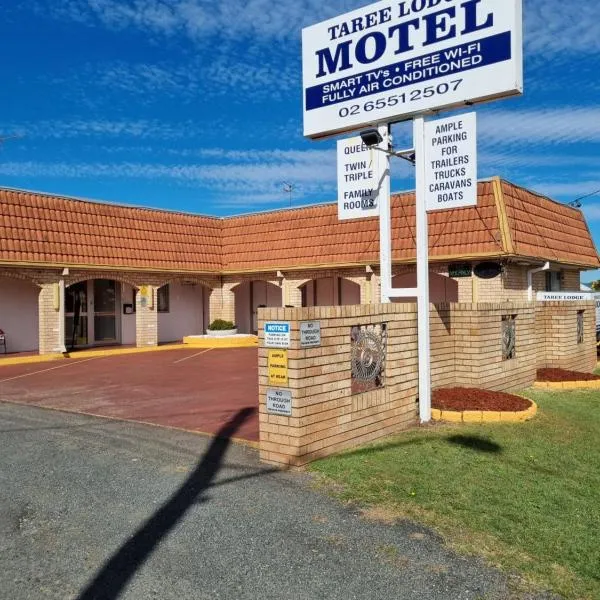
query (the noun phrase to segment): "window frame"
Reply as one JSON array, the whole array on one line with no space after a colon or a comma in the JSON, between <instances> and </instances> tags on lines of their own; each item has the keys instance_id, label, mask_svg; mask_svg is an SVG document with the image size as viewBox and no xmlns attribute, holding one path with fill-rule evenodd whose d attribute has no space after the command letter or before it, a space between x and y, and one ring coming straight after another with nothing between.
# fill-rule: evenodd
<instances>
[{"instance_id":1,"label":"window frame","mask_svg":"<svg viewBox=\"0 0 600 600\"><path fill-rule=\"evenodd\" d=\"M157 312L163 314L170 313L170 284L166 284L157 289Z\"/></svg>"}]
</instances>

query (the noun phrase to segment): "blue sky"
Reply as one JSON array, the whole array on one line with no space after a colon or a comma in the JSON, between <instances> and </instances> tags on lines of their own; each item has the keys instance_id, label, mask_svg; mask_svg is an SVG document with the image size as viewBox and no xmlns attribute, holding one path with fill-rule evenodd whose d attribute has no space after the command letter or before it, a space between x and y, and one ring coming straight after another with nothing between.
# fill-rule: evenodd
<instances>
[{"instance_id":1,"label":"blue sky","mask_svg":"<svg viewBox=\"0 0 600 600\"><path fill-rule=\"evenodd\" d=\"M4 26L0 46L4 59L0 65L0 136L20 135L0 146L0 184L91 198L218 215L289 206L289 197L281 190L285 181L294 184L293 205L336 200L335 141L311 142L302 137L300 28L369 3L349 0L302 0L275 2L264 0L18 0L3 9ZM597 74L600 51L600 3L579 1L573 9L562 0L524 0L525 26L525 96L479 107L479 177L499 175L566 202L600 188L600 79ZM596 242L600 246L600 195L582 203ZM413 188L410 166L394 164L393 190ZM399 145L409 143L409 129L398 125L394 136Z\"/></svg>"}]
</instances>

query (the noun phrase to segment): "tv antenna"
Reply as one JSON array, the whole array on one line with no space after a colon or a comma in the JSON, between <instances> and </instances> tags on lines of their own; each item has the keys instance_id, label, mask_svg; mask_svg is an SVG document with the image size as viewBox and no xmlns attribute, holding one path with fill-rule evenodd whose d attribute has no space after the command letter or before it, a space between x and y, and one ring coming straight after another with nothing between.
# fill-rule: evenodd
<instances>
[{"instance_id":1,"label":"tv antenna","mask_svg":"<svg viewBox=\"0 0 600 600\"><path fill-rule=\"evenodd\" d=\"M18 135L11 135L7 136L0 136L0 148L3 147L4 143L11 140L15 139L19 139L24 136Z\"/></svg>"},{"instance_id":2,"label":"tv antenna","mask_svg":"<svg viewBox=\"0 0 600 600\"><path fill-rule=\"evenodd\" d=\"M569 206L576 208L581 208L582 206L582 200L595 196L600 194L600 189L599 189L587 194L586 194L577 198L571 202L568 203Z\"/></svg>"},{"instance_id":3,"label":"tv antenna","mask_svg":"<svg viewBox=\"0 0 600 600\"><path fill-rule=\"evenodd\" d=\"M289 200L290 208L292 205L292 195L295 190L296 190L296 186L295 186L291 183L284 182L283 185L283 192L289 194Z\"/></svg>"}]
</instances>

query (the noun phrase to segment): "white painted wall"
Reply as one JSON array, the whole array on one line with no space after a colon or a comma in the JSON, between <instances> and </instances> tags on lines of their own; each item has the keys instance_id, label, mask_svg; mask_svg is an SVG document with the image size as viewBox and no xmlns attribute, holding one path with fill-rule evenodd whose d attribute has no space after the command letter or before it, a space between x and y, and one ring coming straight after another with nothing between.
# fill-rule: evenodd
<instances>
[{"instance_id":1,"label":"white painted wall","mask_svg":"<svg viewBox=\"0 0 600 600\"><path fill-rule=\"evenodd\" d=\"M199 335L204 333L206 328L205 319L205 299L207 292L201 284L192 285L184 285L173 282L170 286L170 309L168 313L158 313L158 343L180 341L187 335Z\"/></svg>"},{"instance_id":2,"label":"white painted wall","mask_svg":"<svg viewBox=\"0 0 600 600\"><path fill-rule=\"evenodd\" d=\"M31 283L15 279L0 277L0 328L5 332L8 352L14 352L37 351L39 346L39 323L38 304L39 288ZM3 347L0 352L4 351Z\"/></svg>"},{"instance_id":3,"label":"white painted wall","mask_svg":"<svg viewBox=\"0 0 600 600\"><path fill-rule=\"evenodd\" d=\"M123 314L123 304L133 304L135 308L135 288L128 284L123 283L121 293L121 301L119 309L121 313L121 343L124 345L135 345L136 341L136 316L135 312L131 314Z\"/></svg>"}]
</instances>

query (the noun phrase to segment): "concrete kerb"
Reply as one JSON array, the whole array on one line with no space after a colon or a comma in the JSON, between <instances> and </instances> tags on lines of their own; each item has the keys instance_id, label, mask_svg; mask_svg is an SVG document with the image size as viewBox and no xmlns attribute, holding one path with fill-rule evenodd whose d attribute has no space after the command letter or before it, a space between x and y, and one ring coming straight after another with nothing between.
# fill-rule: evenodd
<instances>
[{"instance_id":1,"label":"concrete kerb","mask_svg":"<svg viewBox=\"0 0 600 600\"><path fill-rule=\"evenodd\" d=\"M534 418L537 413L538 408L536 403L530 400L532 405L527 409L523 411L487 411L477 410L453 411L436 409L432 409L432 419L436 421L442 421L454 423L515 423L524 422Z\"/></svg>"},{"instance_id":2,"label":"concrete kerb","mask_svg":"<svg viewBox=\"0 0 600 600\"><path fill-rule=\"evenodd\" d=\"M258 347L258 339L255 335L237 338L215 338L189 341L185 337L183 343L177 343L159 346L137 347L122 347L82 350L74 352L56 353L44 355L0 357L0 367L28 364L42 363L66 359L76 359L102 357L177 350L200 348L212 349Z\"/></svg>"},{"instance_id":3,"label":"concrete kerb","mask_svg":"<svg viewBox=\"0 0 600 600\"><path fill-rule=\"evenodd\" d=\"M600 390L600 380L590 380L586 381L575 381L553 382L534 382L534 388L540 389L555 390L591 389L595 389Z\"/></svg>"},{"instance_id":4,"label":"concrete kerb","mask_svg":"<svg viewBox=\"0 0 600 600\"><path fill-rule=\"evenodd\" d=\"M208 349L258 347L258 337L253 335L239 335L235 336L214 337L208 336L187 336L183 338L183 346L189 348L204 348Z\"/></svg>"},{"instance_id":5,"label":"concrete kerb","mask_svg":"<svg viewBox=\"0 0 600 600\"><path fill-rule=\"evenodd\" d=\"M0 358L0 367L24 364L31 364L48 362L66 359L77 359L103 357L132 354L186 349L190 348L182 344L169 344L171 345L145 347L141 348L134 347L128 348L108 348L83 350L75 352L56 353L45 355L23 356L17 356L4 358Z\"/></svg>"}]
</instances>

